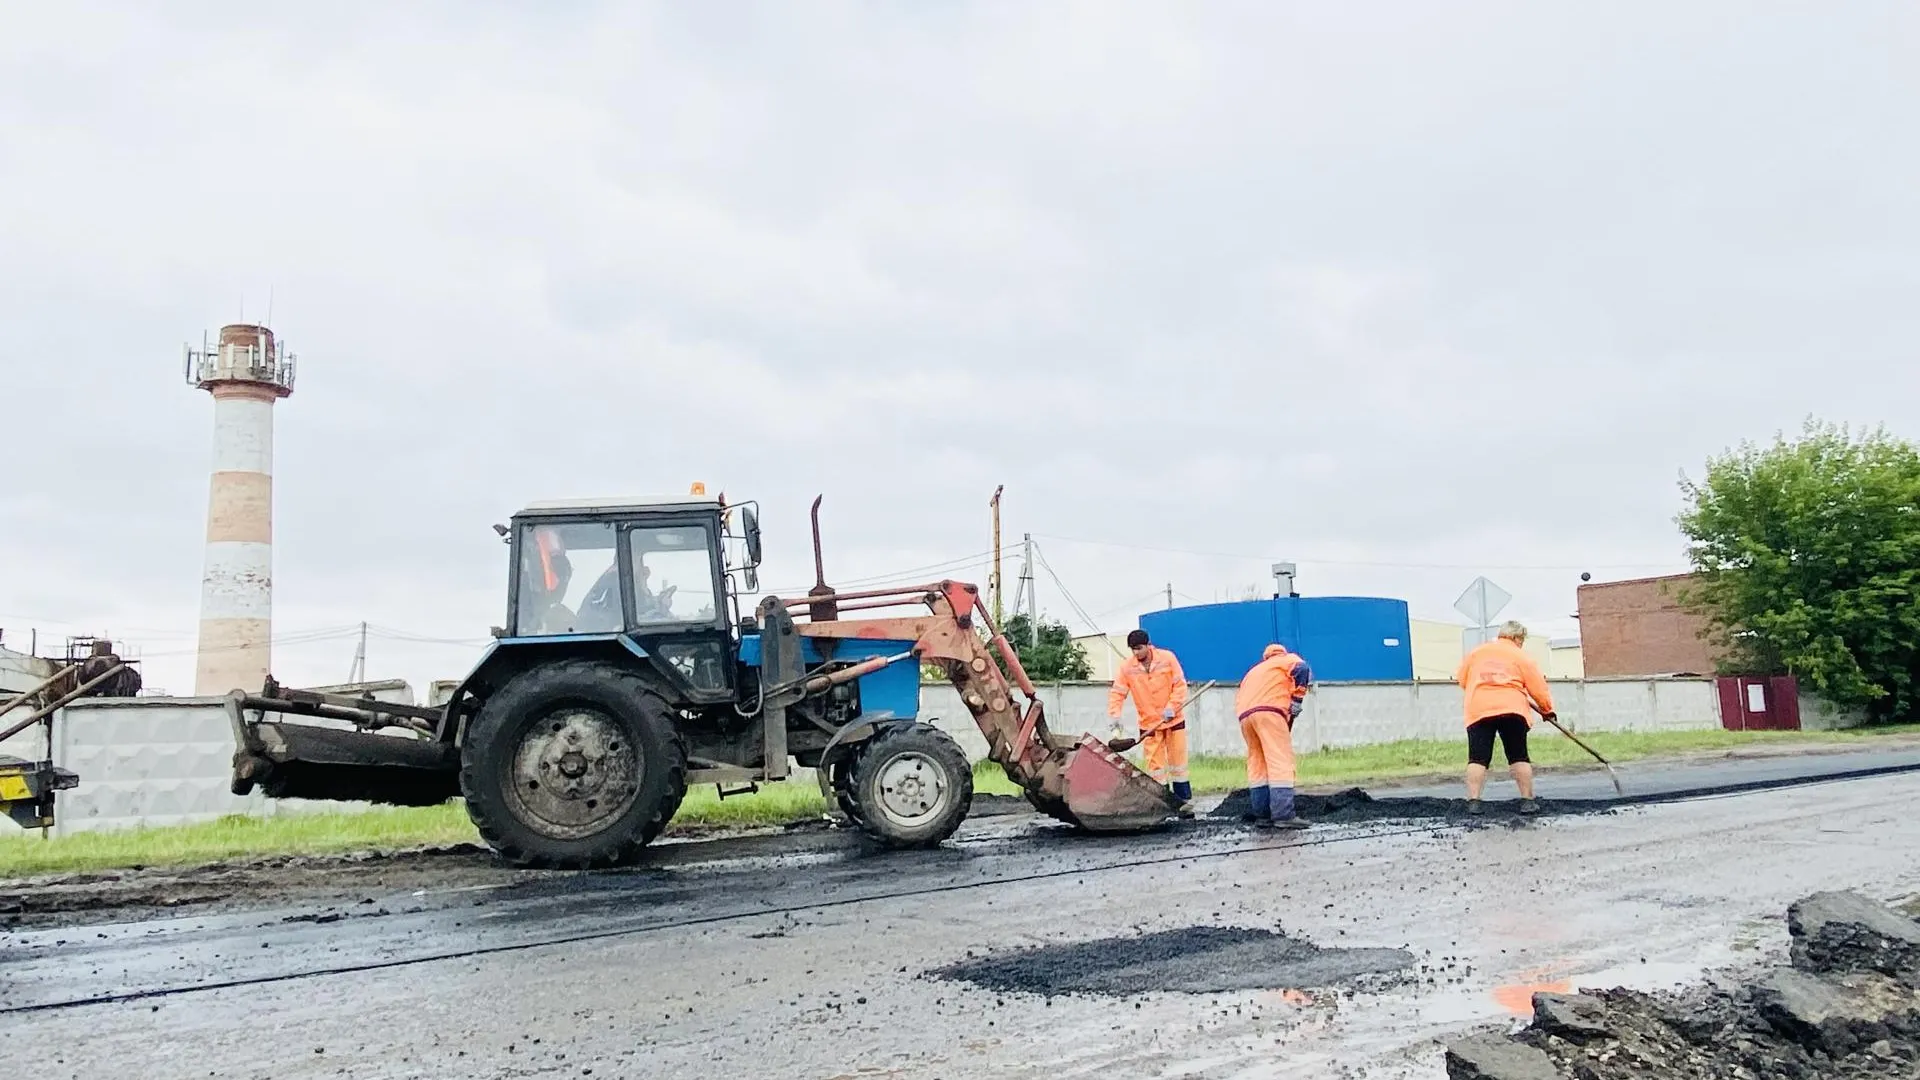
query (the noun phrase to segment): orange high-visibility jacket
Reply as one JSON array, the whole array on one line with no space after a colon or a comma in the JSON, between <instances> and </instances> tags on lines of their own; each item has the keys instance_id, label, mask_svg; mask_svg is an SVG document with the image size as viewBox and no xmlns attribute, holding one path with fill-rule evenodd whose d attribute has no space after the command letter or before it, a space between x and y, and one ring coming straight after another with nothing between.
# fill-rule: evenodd
<instances>
[{"instance_id":1,"label":"orange high-visibility jacket","mask_svg":"<svg viewBox=\"0 0 1920 1080\"><path fill-rule=\"evenodd\" d=\"M1261 662L1247 672L1236 695L1235 708L1239 719L1246 719L1254 712L1276 712L1283 719L1289 719L1293 703L1304 699L1311 681L1310 670L1304 659L1278 644L1266 646Z\"/></svg>"},{"instance_id":2,"label":"orange high-visibility jacket","mask_svg":"<svg viewBox=\"0 0 1920 1080\"><path fill-rule=\"evenodd\" d=\"M1184 709L1188 689L1182 668L1173 652L1157 647L1150 647L1149 659L1144 665L1129 655L1118 671L1109 693L1109 716L1114 719L1120 718L1123 701L1131 694L1139 719L1140 730L1144 735L1160 728L1185 724ZM1176 711L1171 721L1162 716L1169 706Z\"/></svg>"},{"instance_id":3,"label":"orange high-visibility jacket","mask_svg":"<svg viewBox=\"0 0 1920 1080\"><path fill-rule=\"evenodd\" d=\"M1463 659L1456 677L1465 694L1465 722L1468 727L1483 719L1509 714L1523 716L1530 727L1537 723L1531 709L1544 713L1553 711L1552 699L1545 679L1537 663L1511 640L1500 638L1477 647Z\"/></svg>"}]
</instances>

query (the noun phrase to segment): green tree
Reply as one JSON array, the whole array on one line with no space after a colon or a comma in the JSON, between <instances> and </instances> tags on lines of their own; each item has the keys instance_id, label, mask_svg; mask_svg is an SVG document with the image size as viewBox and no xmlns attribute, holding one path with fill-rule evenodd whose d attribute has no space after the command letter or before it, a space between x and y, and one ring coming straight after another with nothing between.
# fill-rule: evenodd
<instances>
[{"instance_id":1,"label":"green tree","mask_svg":"<svg viewBox=\"0 0 1920 1080\"><path fill-rule=\"evenodd\" d=\"M1026 614L1017 614L1008 619L1002 630L1018 656L1029 677L1036 682L1081 681L1091 679L1092 669L1084 647L1071 639L1069 628L1064 624L1041 617L1036 625Z\"/></svg>"},{"instance_id":2,"label":"green tree","mask_svg":"<svg viewBox=\"0 0 1920 1080\"><path fill-rule=\"evenodd\" d=\"M1036 629L1023 613L1011 617L1001 628L1029 676L1036 684L1060 681L1083 681L1091 678L1092 669L1084 647L1073 641L1067 625L1041 618ZM927 664L921 667L922 683L944 684L949 680L937 665ZM995 653L995 660L1004 676L1011 678L1004 663Z\"/></svg>"},{"instance_id":3,"label":"green tree","mask_svg":"<svg viewBox=\"0 0 1920 1080\"><path fill-rule=\"evenodd\" d=\"M1678 518L1697 577L1682 598L1708 619L1725 654L1724 669L1769 674L1789 673L1837 704L1866 707L1876 720L1908 718L1920 712L1920 448L1877 429L1856 436L1849 428L1808 420L1798 440L1779 437L1765 448L1748 443L1709 460L1703 480L1681 480L1688 505Z\"/></svg>"}]
</instances>

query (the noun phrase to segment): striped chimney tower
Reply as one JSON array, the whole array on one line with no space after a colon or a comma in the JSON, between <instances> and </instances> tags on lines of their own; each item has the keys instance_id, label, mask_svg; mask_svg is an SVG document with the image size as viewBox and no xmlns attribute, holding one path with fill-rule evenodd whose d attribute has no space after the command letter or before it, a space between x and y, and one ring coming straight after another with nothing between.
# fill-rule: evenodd
<instances>
[{"instance_id":1,"label":"striped chimney tower","mask_svg":"<svg viewBox=\"0 0 1920 1080\"><path fill-rule=\"evenodd\" d=\"M292 393L295 359L265 326L240 324L221 327L217 343L186 349L187 381L211 393L214 401L214 434L195 690L196 695L216 697L237 689L260 693L270 668L272 496L272 408L276 401Z\"/></svg>"}]
</instances>

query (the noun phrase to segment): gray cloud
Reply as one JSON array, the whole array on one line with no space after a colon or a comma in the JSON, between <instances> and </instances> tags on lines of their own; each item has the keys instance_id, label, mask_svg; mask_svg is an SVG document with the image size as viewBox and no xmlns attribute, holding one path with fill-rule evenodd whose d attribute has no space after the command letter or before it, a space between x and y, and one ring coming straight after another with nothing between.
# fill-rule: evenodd
<instances>
[{"instance_id":1,"label":"gray cloud","mask_svg":"<svg viewBox=\"0 0 1920 1080\"><path fill-rule=\"evenodd\" d=\"M277 410L276 602L285 679L344 677L352 642L327 633L364 620L418 637L473 640L500 618L503 551L486 527L529 498L711 486L765 505L771 585L807 584L806 503L825 490L830 575L848 580L947 561L981 577L988 493L1007 483L1009 543L1030 529L1082 604L1118 628L1164 583L1201 600L1264 581L1273 557L1301 560L1305 591L1400 595L1435 617L1482 570L1515 592L1514 614L1566 630L1579 568L1607 577L1679 568L1676 475L1733 441L1796 426L1805 413L1914 429L1920 238L1911 10L1879 3L1794 15L1735 5L1611 5L1582 12L1513 3L1347 9L1289 5L343 5L309 13L247 5L0 5L0 299L11 468L0 492L0 626L122 632L148 649L152 684L185 688L196 612L210 407L179 380L178 343L265 306L304 361L298 392ZM424 680L458 672L469 647L384 637L373 646L372 672ZM1068 608L1042 574L1045 606Z\"/></svg>"}]
</instances>

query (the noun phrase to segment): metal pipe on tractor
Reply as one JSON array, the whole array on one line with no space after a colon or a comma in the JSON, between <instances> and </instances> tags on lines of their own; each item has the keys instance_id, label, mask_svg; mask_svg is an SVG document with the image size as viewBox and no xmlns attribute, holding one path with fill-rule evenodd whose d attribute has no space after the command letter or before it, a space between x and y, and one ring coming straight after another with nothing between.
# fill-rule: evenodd
<instances>
[{"instance_id":1,"label":"metal pipe on tractor","mask_svg":"<svg viewBox=\"0 0 1920 1080\"><path fill-rule=\"evenodd\" d=\"M521 865L580 868L631 863L673 817L689 784L750 785L789 777L791 763L814 770L822 789L853 822L886 847L924 847L946 840L965 818L972 796L972 765L951 736L920 716L919 665L936 666L950 678L995 760L1038 809L1089 832L1133 831L1165 822L1175 807L1167 790L1093 737L1051 732L1038 693L973 585L954 581L840 593L825 582L817 497L810 511L817 582L804 597L764 597L750 613L741 611L740 585L755 590L762 543L755 504L708 499L698 485L690 497L537 503L498 527L512 565L505 623L493 644L444 705L430 709L278 689L231 695L235 793L425 805L460 796L482 836L504 859ZM918 612L848 619L845 612L917 607Z\"/></svg>"}]
</instances>

